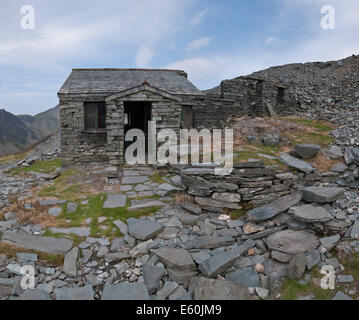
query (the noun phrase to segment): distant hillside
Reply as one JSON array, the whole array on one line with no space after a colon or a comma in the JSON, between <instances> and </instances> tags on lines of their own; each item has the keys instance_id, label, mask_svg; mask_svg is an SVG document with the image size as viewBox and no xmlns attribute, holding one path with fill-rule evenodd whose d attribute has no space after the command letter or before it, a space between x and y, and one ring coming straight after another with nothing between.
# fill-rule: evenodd
<instances>
[{"instance_id":1,"label":"distant hillside","mask_svg":"<svg viewBox=\"0 0 359 320\"><path fill-rule=\"evenodd\" d=\"M16 116L3 109L0 109L0 156L3 156L20 152L30 147L45 137L59 130L59 108L57 106L53 108L34 116L28 115L22 115Z\"/></svg>"}]
</instances>

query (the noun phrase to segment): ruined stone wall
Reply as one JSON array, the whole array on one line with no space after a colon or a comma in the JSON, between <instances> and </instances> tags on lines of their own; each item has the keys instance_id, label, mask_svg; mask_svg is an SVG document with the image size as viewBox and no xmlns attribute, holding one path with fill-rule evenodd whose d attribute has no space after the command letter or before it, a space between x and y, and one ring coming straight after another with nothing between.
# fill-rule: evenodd
<instances>
[{"instance_id":1,"label":"ruined stone wall","mask_svg":"<svg viewBox=\"0 0 359 320\"><path fill-rule=\"evenodd\" d=\"M92 133L85 131L84 106L84 101L104 101L104 98L100 96L67 96L60 98L60 122L62 159L65 165L67 164L79 162L105 161L108 159L107 154L107 136L106 132L100 133Z\"/></svg>"},{"instance_id":2,"label":"ruined stone wall","mask_svg":"<svg viewBox=\"0 0 359 320\"><path fill-rule=\"evenodd\" d=\"M273 167L267 167L259 160L257 161L242 162L235 164L233 172L227 176L219 176L214 174L214 167L204 167L196 166L188 168L172 169L177 173L181 173L182 181L188 194L195 197L195 201L203 208L213 212L223 212L222 208L235 209L251 209L271 202L282 196L286 195L305 186L310 186L318 182L327 183L333 182L336 178L336 174L326 174L317 172L313 174L299 174L277 172Z\"/></svg>"},{"instance_id":3,"label":"ruined stone wall","mask_svg":"<svg viewBox=\"0 0 359 320\"><path fill-rule=\"evenodd\" d=\"M273 82L256 79L242 77L231 80L222 81L221 86L212 90L206 91L206 96L192 102L194 111L196 127L204 127L213 128L222 127L228 124L233 116L269 116L267 104L271 104L273 110L278 114L282 115L290 114L289 110L294 110L297 103L296 98L296 93L295 88L280 86ZM279 90L282 90L282 98L278 100Z\"/></svg>"}]
</instances>

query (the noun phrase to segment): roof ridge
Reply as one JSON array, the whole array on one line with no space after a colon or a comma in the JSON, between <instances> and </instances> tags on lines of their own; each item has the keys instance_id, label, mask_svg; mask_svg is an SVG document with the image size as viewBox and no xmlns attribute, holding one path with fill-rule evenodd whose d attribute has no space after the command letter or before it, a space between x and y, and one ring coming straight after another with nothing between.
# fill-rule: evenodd
<instances>
[{"instance_id":1,"label":"roof ridge","mask_svg":"<svg viewBox=\"0 0 359 320\"><path fill-rule=\"evenodd\" d=\"M187 73L183 70L175 69L155 69L137 68L74 68L71 70L76 71L161 71L176 72L180 72Z\"/></svg>"}]
</instances>

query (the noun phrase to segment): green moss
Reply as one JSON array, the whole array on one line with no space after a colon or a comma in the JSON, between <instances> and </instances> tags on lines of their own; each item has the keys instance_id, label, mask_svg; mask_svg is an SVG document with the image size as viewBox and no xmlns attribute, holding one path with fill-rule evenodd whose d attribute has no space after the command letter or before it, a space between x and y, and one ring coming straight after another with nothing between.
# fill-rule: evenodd
<instances>
[{"instance_id":1,"label":"green moss","mask_svg":"<svg viewBox=\"0 0 359 320\"><path fill-rule=\"evenodd\" d=\"M165 182L159 173L155 173L154 175L150 176L150 178L153 182L161 184L161 183L165 183Z\"/></svg>"},{"instance_id":2,"label":"green moss","mask_svg":"<svg viewBox=\"0 0 359 320\"><path fill-rule=\"evenodd\" d=\"M238 219L246 217L247 211L248 210L243 209L240 209L236 210L230 210L228 213L228 214L231 218L233 220L238 220Z\"/></svg>"},{"instance_id":3,"label":"green moss","mask_svg":"<svg viewBox=\"0 0 359 320\"><path fill-rule=\"evenodd\" d=\"M13 174L27 173L32 171L34 172L45 173L50 173L54 171L57 167L61 167L61 159L52 159L54 160L46 161L38 161L31 165L32 166L21 168L16 168L10 171Z\"/></svg>"}]
</instances>

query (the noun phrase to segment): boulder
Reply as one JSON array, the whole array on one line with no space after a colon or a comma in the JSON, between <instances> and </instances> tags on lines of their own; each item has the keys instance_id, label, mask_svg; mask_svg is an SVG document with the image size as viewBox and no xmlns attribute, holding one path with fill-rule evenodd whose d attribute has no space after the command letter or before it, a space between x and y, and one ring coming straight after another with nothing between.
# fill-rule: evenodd
<instances>
[{"instance_id":1,"label":"boulder","mask_svg":"<svg viewBox=\"0 0 359 320\"><path fill-rule=\"evenodd\" d=\"M316 156L318 152L319 152L321 148L319 145L309 144L298 144L300 145L296 145L292 152L291 152L293 156L295 156L299 157L303 159L310 159Z\"/></svg>"}]
</instances>

